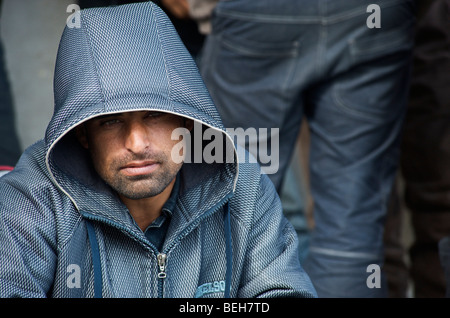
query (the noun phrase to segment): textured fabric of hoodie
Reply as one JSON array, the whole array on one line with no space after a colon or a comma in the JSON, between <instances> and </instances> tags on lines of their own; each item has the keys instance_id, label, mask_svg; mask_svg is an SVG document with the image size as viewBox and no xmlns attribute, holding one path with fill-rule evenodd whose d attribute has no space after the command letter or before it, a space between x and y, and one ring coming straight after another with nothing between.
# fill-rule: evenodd
<instances>
[{"instance_id":1,"label":"textured fabric of hoodie","mask_svg":"<svg viewBox=\"0 0 450 318\"><path fill-rule=\"evenodd\" d=\"M312 297L316 295L311 283L298 261L297 240L294 230L282 215L280 201L269 179L261 173L257 164L244 163L238 164L237 151L222 124L218 113L192 59L165 14L152 2L88 9L81 12L81 27L64 28L56 62L54 82L54 112L44 138L26 150L14 170L0 178L0 297L223 297L228 287L230 297ZM139 110L154 110L177 114L222 134L226 153L231 154L232 161L211 163L201 162L185 163L179 173L180 183L178 196L162 250L158 251L147 239L116 194L94 171L88 152L76 141L73 128L95 116ZM157 262L162 254L165 258L165 263Z\"/></svg>"}]
</instances>

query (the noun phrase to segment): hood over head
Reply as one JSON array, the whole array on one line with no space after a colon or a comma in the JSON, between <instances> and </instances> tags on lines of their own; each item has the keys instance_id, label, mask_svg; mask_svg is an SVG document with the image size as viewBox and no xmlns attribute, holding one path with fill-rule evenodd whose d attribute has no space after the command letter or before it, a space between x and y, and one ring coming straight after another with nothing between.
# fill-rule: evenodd
<instances>
[{"instance_id":1,"label":"hood over head","mask_svg":"<svg viewBox=\"0 0 450 318\"><path fill-rule=\"evenodd\" d=\"M69 196L76 206L88 204L107 204L115 199L110 189L93 170L88 153L77 141L73 129L81 123L97 116L114 113L144 110L152 110L172 113L192 119L206 128L210 128L220 132L225 142L224 153L232 152L233 162L207 163L185 163L182 169L188 184L182 185L185 192L191 187L207 187L219 182L222 187L215 187L215 195L221 197L234 190L237 178L237 155L233 143L222 124L219 114L205 86L194 61L184 46L169 19L159 7L150 1L117 6L86 9L80 12L81 26L70 28L66 25L61 39L55 68L54 85L54 113L46 131L45 139L46 149L46 164L51 176L58 187ZM97 200L87 203L88 197L96 197ZM98 200L98 194L105 196Z\"/></svg>"}]
</instances>

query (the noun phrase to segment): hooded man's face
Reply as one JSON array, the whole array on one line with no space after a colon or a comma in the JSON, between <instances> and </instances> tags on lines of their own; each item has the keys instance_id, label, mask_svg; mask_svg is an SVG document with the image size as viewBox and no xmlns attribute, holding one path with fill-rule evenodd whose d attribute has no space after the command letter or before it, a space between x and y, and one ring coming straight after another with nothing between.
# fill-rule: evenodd
<instances>
[{"instance_id":1,"label":"hooded man's face","mask_svg":"<svg viewBox=\"0 0 450 318\"><path fill-rule=\"evenodd\" d=\"M175 128L184 127L184 121L182 117L167 113L150 111L135 111L101 116L90 120L77 129L78 137L83 147L90 151L94 168L103 180L108 184L121 196L136 200L152 197L159 194L173 181L181 167L183 163L175 163L171 158L171 152L174 145L180 141L170 139L172 132ZM188 120L187 125L192 124Z\"/></svg>"}]
</instances>

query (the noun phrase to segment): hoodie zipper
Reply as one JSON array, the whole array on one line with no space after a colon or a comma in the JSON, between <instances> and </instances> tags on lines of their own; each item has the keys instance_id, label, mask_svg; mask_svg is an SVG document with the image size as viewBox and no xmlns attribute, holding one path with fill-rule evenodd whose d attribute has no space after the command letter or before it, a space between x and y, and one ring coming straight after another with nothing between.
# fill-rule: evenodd
<instances>
[{"instance_id":1,"label":"hoodie zipper","mask_svg":"<svg viewBox=\"0 0 450 318\"><path fill-rule=\"evenodd\" d=\"M225 196L222 200L209 210L207 211L199 218L189 226L183 230L171 244L165 249L167 251L164 253L157 253L157 259L159 270L157 277L159 278L158 290L159 293L158 298L164 298L163 291L164 280L167 276L166 270L167 266L167 260L169 251L176 245L188 234L201 222L207 217L213 214L221 208L233 194L233 191Z\"/></svg>"},{"instance_id":2,"label":"hoodie zipper","mask_svg":"<svg viewBox=\"0 0 450 318\"><path fill-rule=\"evenodd\" d=\"M157 255L157 259L159 268L158 278L161 279L165 279L166 277L167 276L165 271L166 267L166 263L167 255L164 253L160 253Z\"/></svg>"},{"instance_id":3,"label":"hoodie zipper","mask_svg":"<svg viewBox=\"0 0 450 318\"><path fill-rule=\"evenodd\" d=\"M158 296L159 298L163 298L163 294L164 280L167 276L166 271L166 266L167 254L163 253L159 253L157 256L157 261L159 269L158 276L157 274L158 280Z\"/></svg>"}]
</instances>

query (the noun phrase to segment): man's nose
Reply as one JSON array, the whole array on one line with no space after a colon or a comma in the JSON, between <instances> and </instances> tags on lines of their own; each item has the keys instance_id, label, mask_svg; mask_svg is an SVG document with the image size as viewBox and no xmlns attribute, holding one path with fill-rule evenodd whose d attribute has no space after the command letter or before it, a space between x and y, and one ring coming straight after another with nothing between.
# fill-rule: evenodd
<instances>
[{"instance_id":1,"label":"man's nose","mask_svg":"<svg viewBox=\"0 0 450 318\"><path fill-rule=\"evenodd\" d=\"M148 147L150 142L149 135L147 128L143 123L133 122L128 125L128 127L125 142L125 147L130 151L134 153L140 153L144 151Z\"/></svg>"}]
</instances>

